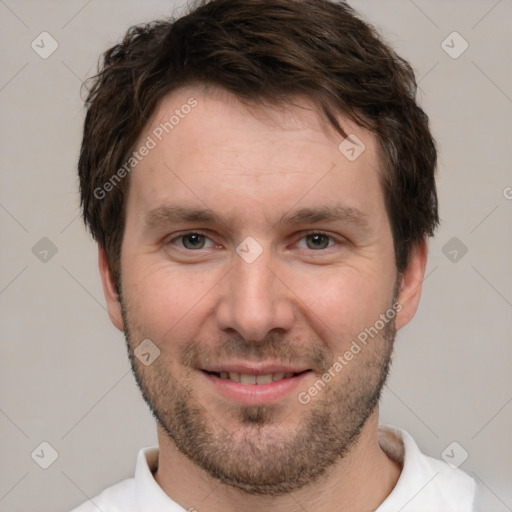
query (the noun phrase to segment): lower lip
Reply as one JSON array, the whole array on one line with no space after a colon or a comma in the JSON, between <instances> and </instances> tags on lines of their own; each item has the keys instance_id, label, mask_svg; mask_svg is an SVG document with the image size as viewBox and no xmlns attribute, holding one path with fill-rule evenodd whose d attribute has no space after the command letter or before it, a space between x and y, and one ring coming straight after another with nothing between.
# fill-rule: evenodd
<instances>
[{"instance_id":1,"label":"lower lip","mask_svg":"<svg viewBox=\"0 0 512 512\"><path fill-rule=\"evenodd\" d=\"M273 403L285 397L297 389L301 382L310 375L311 371L305 372L295 376L281 379L281 380L266 384L255 384L247 385L236 382L229 379L224 379L208 373L201 371L202 375L207 378L209 383L222 395L230 400L237 402L244 405L265 405Z\"/></svg>"}]
</instances>

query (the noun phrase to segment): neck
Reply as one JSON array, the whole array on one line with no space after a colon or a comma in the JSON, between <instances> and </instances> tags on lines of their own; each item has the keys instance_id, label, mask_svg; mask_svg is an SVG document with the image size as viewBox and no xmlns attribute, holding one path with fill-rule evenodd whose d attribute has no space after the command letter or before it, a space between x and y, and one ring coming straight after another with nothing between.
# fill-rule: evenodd
<instances>
[{"instance_id":1,"label":"neck","mask_svg":"<svg viewBox=\"0 0 512 512\"><path fill-rule=\"evenodd\" d=\"M196 509L202 512L233 512L243 509L259 512L267 511L270 507L274 510L282 512L295 512L299 510L321 510L327 512L344 512L356 510L363 512L375 510L393 490L402 469L384 453L378 442L378 408L366 422L357 442L348 454L327 470L325 474L313 483L284 496L259 496L249 495L210 477L207 472L197 466L178 450L158 424L158 439L160 448L158 469L153 476L162 489L176 502L186 509Z\"/></svg>"}]
</instances>

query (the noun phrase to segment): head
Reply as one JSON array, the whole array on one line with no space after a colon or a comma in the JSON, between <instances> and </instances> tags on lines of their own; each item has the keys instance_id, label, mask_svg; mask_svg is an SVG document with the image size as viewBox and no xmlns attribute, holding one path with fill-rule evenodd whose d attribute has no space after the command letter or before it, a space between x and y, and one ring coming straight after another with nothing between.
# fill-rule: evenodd
<instances>
[{"instance_id":1,"label":"head","mask_svg":"<svg viewBox=\"0 0 512 512\"><path fill-rule=\"evenodd\" d=\"M83 216L99 246L100 266L111 319L125 333L134 374L161 429L182 453L219 480L253 494L279 494L304 486L350 452L376 407L389 367L395 331L411 320L418 304L426 256L426 241L438 223L435 179L436 153L427 118L415 100L416 85L413 72L346 3L321 0L216 0L197 3L185 17L130 28L123 41L106 52L89 94L79 170ZM224 371L241 374L280 377L283 369L299 375L284 378L279 393L248 397L226 382ZM138 346L151 355L144 362L136 356Z\"/></svg>"}]
</instances>

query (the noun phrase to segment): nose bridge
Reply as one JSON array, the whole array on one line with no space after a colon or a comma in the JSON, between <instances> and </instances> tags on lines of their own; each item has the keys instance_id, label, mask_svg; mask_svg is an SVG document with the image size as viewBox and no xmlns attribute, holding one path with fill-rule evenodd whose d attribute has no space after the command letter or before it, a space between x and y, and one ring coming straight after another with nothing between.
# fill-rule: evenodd
<instances>
[{"instance_id":1,"label":"nose bridge","mask_svg":"<svg viewBox=\"0 0 512 512\"><path fill-rule=\"evenodd\" d=\"M269 270L269 265L271 262L271 258L268 253L261 255L253 261L244 260L241 256L235 263L234 276L234 293L238 296L238 300L254 302L261 310L265 306L270 310L270 304L275 299L271 291L275 277Z\"/></svg>"},{"instance_id":2,"label":"nose bridge","mask_svg":"<svg viewBox=\"0 0 512 512\"><path fill-rule=\"evenodd\" d=\"M234 267L227 277L227 282L217 312L218 327L224 330L233 329L246 339L255 341L263 339L274 329L290 329L293 322L293 308L288 296L286 289L271 269L273 265L273 257L270 248L257 247L250 239L246 245L242 243L238 248L233 263Z\"/></svg>"}]
</instances>

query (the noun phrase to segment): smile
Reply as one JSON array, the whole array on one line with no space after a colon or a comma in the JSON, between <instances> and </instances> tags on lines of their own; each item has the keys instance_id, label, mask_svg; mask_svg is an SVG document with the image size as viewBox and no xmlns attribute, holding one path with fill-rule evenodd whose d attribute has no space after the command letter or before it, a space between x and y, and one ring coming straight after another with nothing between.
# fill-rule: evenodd
<instances>
[{"instance_id":1,"label":"smile","mask_svg":"<svg viewBox=\"0 0 512 512\"><path fill-rule=\"evenodd\" d=\"M206 373L212 374L221 379L227 379L245 385L261 385L268 384L296 376L303 372L293 373L295 372L280 372L256 375L252 374L247 374L236 372L228 372L224 371L218 372L210 372L206 371Z\"/></svg>"},{"instance_id":2,"label":"smile","mask_svg":"<svg viewBox=\"0 0 512 512\"><path fill-rule=\"evenodd\" d=\"M277 402L288 397L293 396L301 382L313 372L309 369L294 372L290 371L265 371L249 373L238 371L229 371L223 370L215 371L202 369L199 373L204 376L207 388L231 402L246 405L266 405Z\"/></svg>"}]
</instances>

